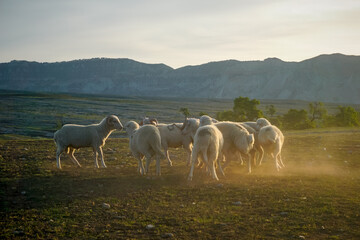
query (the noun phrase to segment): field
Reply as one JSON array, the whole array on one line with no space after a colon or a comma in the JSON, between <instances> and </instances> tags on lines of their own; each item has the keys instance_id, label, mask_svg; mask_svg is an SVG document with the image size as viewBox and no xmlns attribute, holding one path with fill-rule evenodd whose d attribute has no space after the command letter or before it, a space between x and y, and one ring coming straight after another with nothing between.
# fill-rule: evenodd
<instances>
[{"instance_id":1,"label":"field","mask_svg":"<svg viewBox=\"0 0 360 240\"><path fill-rule=\"evenodd\" d=\"M283 156L286 167L279 172L275 171L274 162L268 159L260 166L253 169L253 173L247 174L246 167L237 162L232 162L218 182L212 180L200 169L195 169L193 182L186 181L189 170L185 163L186 155L184 149L172 149L170 153L174 165L170 167L162 160L162 177L155 176L155 162L151 166L151 172L147 177L136 174L137 163L128 151L128 139L118 137L109 139L104 148L104 154L108 169L94 169L91 149L81 149L76 155L83 168L76 168L67 156L62 157L63 171L56 169L55 158L55 143L45 135L56 128L56 113L66 120L87 121L102 119L101 114L108 114L110 108L100 111L106 100L118 116L128 106L120 101L128 101L129 115L120 115L121 120L141 117L141 108L146 107L145 114L155 113L165 118L163 112L172 110L170 121L182 117L176 111L181 107L212 113L225 106L230 109L232 104L220 101L196 106L179 101L177 106L157 100L103 98L99 99L66 96L62 98L42 95L13 95L5 99L9 103L2 106L8 110L0 120L9 124L6 128L8 132L2 132L0 143L0 216L0 239L216 239L360 239L360 129L334 129L285 132ZM20 127L9 127L15 115L24 120L26 114L33 116L35 129L31 129L31 121L13 124ZM79 100L72 106L56 107L56 103L75 100ZM33 102L21 108L31 98ZM27 134L21 135L21 129L25 129ZM41 134L38 139L36 132ZM45 125L37 124L42 121Z\"/></svg>"}]
</instances>

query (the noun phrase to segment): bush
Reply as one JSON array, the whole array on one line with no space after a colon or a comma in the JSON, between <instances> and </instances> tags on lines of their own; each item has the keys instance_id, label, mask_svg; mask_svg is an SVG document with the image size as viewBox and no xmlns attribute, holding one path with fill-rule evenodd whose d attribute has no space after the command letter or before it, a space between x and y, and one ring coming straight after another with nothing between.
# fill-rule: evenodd
<instances>
[{"instance_id":1,"label":"bush","mask_svg":"<svg viewBox=\"0 0 360 240\"><path fill-rule=\"evenodd\" d=\"M347 106L348 107L339 106L338 109L339 109L339 113L335 115L335 122L336 126L343 126L347 127L347 126L351 127L356 126L360 126L359 118L359 114L353 107Z\"/></svg>"},{"instance_id":2,"label":"bush","mask_svg":"<svg viewBox=\"0 0 360 240\"><path fill-rule=\"evenodd\" d=\"M314 128L315 124L309 120L307 111L303 109L299 110L295 109L290 109L284 116L283 114L282 120L284 128L290 130L298 130L303 129Z\"/></svg>"}]
</instances>

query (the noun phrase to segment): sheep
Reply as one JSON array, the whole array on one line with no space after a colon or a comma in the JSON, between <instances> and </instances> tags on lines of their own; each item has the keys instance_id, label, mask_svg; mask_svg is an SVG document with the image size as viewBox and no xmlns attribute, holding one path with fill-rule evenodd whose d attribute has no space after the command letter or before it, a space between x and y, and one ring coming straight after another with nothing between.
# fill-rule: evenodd
<instances>
[{"instance_id":1,"label":"sheep","mask_svg":"<svg viewBox=\"0 0 360 240\"><path fill-rule=\"evenodd\" d=\"M197 130L194 137L194 144L191 156L191 167L189 175L187 180L191 181L193 177L194 166L200 154L202 154L202 158L208 168L213 179L218 180L219 179L216 173L216 169L215 164L217 162L221 172L223 173L220 163L220 159L222 159L223 137L221 133L218 128L213 125L207 125L203 126L200 126Z\"/></svg>"},{"instance_id":2,"label":"sheep","mask_svg":"<svg viewBox=\"0 0 360 240\"><path fill-rule=\"evenodd\" d=\"M139 125L142 126L147 124L151 124L156 126L158 124L158 120L155 118L150 118L146 116L140 121Z\"/></svg>"},{"instance_id":3,"label":"sheep","mask_svg":"<svg viewBox=\"0 0 360 240\"><path fill-rule=\"evenodd\" d=\"M192 149L192 139L190 135L183 135L180 129L181 124L179 123L167 124L163 124L159 123L161 124L157 124L157 128L159 129L161 138L161 144L163 148L169 165L172 166L172 162L169 156L168 149L169 147L174 148L176 148L182 146L186 150L187 154L187 164L190 164L191 153Z\"/></svg>"},{"instance_id":4,"label":"sheep","mask_svg":"<svg viewBox=\"0 0 360 240\"><path fill-rule=\"evenodd\" d=\"M219 122L205 115L200 118L200 120L196 119L186 119L183 125L182 130L184 134L188 134L195 135L194 132L196 133L198 128L205 124L214 124L219 130L223 136L223 151L225 156L228 160L224 168L228 164L232 152L239 151L244 154L248 155L254 144L254 135L249 133L245 128L238 124L233 122ZM248 165L249 168L249 172L251 172L251 165L250 161ZM224 175L222 169L220 169L222 174ZM195 138L194 140L194 146L195 144Z\"/></svg>"},{"instance_id":5,"label":"sheep","mask_svg":"<svg viewBox=\"0 0 360 240\"><path fill-rule=\"evenodd\" d=\"M97 157L100 155L102 167L107 168L104 161L102 148L105 144L105 142L111 133L115 130L121 130L123 127L120 121L117 116L113 115L106 116L99 124L86 125L66 124L60 129L54 133L54 140L56 144L57 148L56 154L57 168L61 169L60 156L65 151L70 157L73 163L81 167L80 163L77 160L74 155L75 150L80 148L87 147L92 147L94 152L95 158L95 167L99 168Z\"/></svg>"},{"instance_id":6,"label":"sheep","mask_svg":"<svg viewBox=\"0 0 360 240\"><path fill-rule=\"evenodd\" d=\"M275 165L278 172L280 168L285 167L284 163L282 162L281 153L282 148L284 141L284 137L282 133L276 126L272 125L268 125L261 128L258 134L258 137L259 143L265 150L267 152L271 153L271 154L275 161ZM261 160L259 164L260 166L261 164Z\"/></svg>"},{"instance_id":7,"label":"sheep","mask_svg":"<svg viewBox=\"0 0 360 240\"><path fill-rule=\"evenodd\" d=\"M214 124L220 131L222 133L224 141L223 148L223 152L225 156L226 162L223 168L224 168L229 164L230 160L232 154L238 152L238 151L243 154L248 156L249 159L248 164L248 172L251 173L251 160L250 153L253 148L255 139L253 134L250 134L245 128L238 124L233 122L219 122Z\"/></svg>"},{"instance_id":8,"label":"sheep","mask_svg":"<svg viewBox=\"0 0 360 240\"><path fill-rule=\"evenodd\" d=\"M187 135L183 135L180 129L181 127L181 123L164 124L162 123L159 124L156 118L154 118L144 117L141 123L146 124L151 124L156 125L158 128L160 132L161 140L161 144L164 150L166 158L168 162L169 166L172 166L172 162L169 155L168 149L169 147L173 148L177 148L183 146L187 153L187 163L189 166L190 162L192 147L192 140L191 136ZM152 124L151 121L150 120L152 120Z\"/></svg>"},{"instance_id":9,"label":"sheep","mask_svg":"<svg viewBox=\"0 0 360 240\"><path fill-rule=\"evenodd\" d=\"M133 155L138 161L139 165L138 170L142 176L143 175L149 171L149 166L151 162L151 158L155 155L156 161L156 175L160 176L161 174L160 164L160 160L165 157L161 150L161 138L159 129L155 126L150 124L140 127L139 124L134 121L129 121L124 125L124 129L129 137L129 146L131 151ZM145 171L142 160L145 155L146 161Z\"/></svg>"}]
</instances>

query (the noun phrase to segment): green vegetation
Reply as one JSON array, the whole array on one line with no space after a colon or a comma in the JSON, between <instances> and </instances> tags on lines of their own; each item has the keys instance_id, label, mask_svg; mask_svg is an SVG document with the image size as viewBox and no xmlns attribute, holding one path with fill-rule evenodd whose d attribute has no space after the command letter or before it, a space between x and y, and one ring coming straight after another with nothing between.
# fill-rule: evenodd
<instances>
[{"instance_id":1,"label":"green vegetation","mask_svg":"<svg viewBox=\"0 0 360 240\"><path fill-rule=\"evenodd\" d=\"M248 97L239 97L234 100L233 110L227 110L215 113L218 120L239 121L253 121L260 117L266 116L273 124L281 128L288 130L293 130L308 129L318 127L356 127L360 126L360 113L355 110L352 106L338 106L337 108L338 112L334 115L328 115L328 111L323 102L312 102L308 104L309 111L302 109L296 109L290 108L284 114L275 116L277 110L273 104L265 106L265 116L260 108L259 110L260 101L255 99L250 100Z\"/></svg>"}]
</instances>

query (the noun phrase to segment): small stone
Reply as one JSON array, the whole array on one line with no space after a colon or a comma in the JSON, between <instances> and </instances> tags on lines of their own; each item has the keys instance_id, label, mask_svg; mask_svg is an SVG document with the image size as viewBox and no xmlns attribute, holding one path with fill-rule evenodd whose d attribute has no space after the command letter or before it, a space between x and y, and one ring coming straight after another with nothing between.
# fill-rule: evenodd
<instances>
[{"instance_id":1,"label":"small stone","mask_svg":"<svg viewBox=\"0 0 360 240\"><path fill-rule=\"evenodd\" d=\"M305 239L305 236L301 235L299 235L300 240L301 239Z\"/></svg>"},{"instance_id":2,"label":"small stone","mask_svg":"<svg viewBox=\"0 0 360 240\"><path fill-rule=\"evenodd\" d=\"M154 229L156 227L154 225L150 224L146 226L146 229L151 230L149 229Z\"/></svg>"},{"instance_id":3,"label":"small stone","mask_svg":"<svg viewBox=\"0 0 360 240\"><path fill-rule=\"evenodd\" d=\"M24 231L19 230L16 230L12 233L15 235L21 236L24 235Z\"/></svg>"},{"instance_id":4,"label":"small stone","mask_svg":"<svg viewBox=\"0 0 360 240\"><path fill-rule=\"evenodd\" d=\"M242 202L240 201L236 201L238 202L233 202L233 205L238 206L242 205Z\"/></svg>"},{"instance_id":5,"label":"small stone","mask_svg":"<svg viewBox=\"0 0 360 240\"><path fill-rule=\"evenodd\" d=\"M21 194L24 195L26 194L26 191L22 191Z\"/></svg>"},{"instance_id":6,"label":"small stone","mask_svg":"<svg viewBox=\"0 0 360 240\"><path fill-rule=\"evenodd\" d=\"M220 183L221 184L217 184L216 187L221 188L224 186L224 185Z\"/></svg>"},{"instance_id":7,"label":"small stone","mask_svg":"<svg viewBox=\"0 0 360 240\"><path fill-rule=\"evenodd\" d=\"M287 216L288 214L288 212L281 212L280 215L283 216Z\"/></svg>"},{"instance_id":8,"label":"small stone","mask_svg":"<svg viewBox=\"0 0 360 240\"><path fill-rule=\"evenodd\" d=\"M174 234L170 233L169 233L162 234L162 237L165 238L173 238L174 236Z\"/></svg>"},{"instance_id":9,"label":"small stone","mask_svg":"<svg viewBox=\"0 0 360 240\"><path fill-rule=\"evenodd\" d=\"M110 209L110 204L106 203L104 203L103 202L102 207L106 209Z\"/></svg>"}]
</instances>

